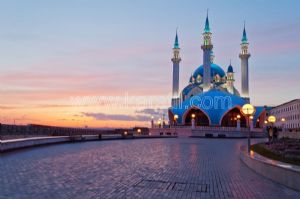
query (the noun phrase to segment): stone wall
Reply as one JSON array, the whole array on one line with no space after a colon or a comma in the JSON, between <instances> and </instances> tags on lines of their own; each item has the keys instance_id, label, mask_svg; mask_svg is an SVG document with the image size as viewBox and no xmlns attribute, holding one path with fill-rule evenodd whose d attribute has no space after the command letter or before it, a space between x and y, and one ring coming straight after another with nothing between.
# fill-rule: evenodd
<instances>
[{"instance_id":1,"label":"stone wall","mask_svg":"<svg viewBox=\"0 0 300 199\"><path fill-rule=\"evenodd\" d=\"M284 185L293 189L300 191L300 167L298 166L285 163L273 160L268 159L261 156L252 151L251 154L248 154L245 149L245 147L244 146L241 150L240 154L240 158L249 168L253 170L257 173L276 182Z\"/></svg>"},{"instance_id":2,"label":"stone wall","mask_svg":"<svg viewBox=\"0 0 300 199\"><path fill-rule=\"evenodd\" d=\"M86 128L77 128L55 127L51 126L35 125L14 125L0 124L0 139L4 140L5 139L11 139L29 137L33 137L54 136L63 136L84 135L91 135L108 134L112 134L116 133L115 130L90 129Z\"/></svg>"},{"instance_id":3,"label":"stone wall","mask_svg":"<svg viewBox=\"0 0 300 199\"><path fill-rule=\"evenodd\" d=\"M181 137L187 137L191 136L192 129L190 127L184 128L181 127L177 128L151 128L149 129L149 133L152 135L158 136L169 135L175 135Z\"/></svg>"}]
</instances>

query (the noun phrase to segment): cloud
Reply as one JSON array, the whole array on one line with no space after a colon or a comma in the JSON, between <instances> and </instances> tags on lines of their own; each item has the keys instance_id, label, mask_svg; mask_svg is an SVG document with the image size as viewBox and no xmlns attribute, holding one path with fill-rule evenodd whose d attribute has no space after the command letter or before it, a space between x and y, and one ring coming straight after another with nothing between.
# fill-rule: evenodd
<instances>
[{"instance_id":1,"label":"cloud","mask_svg":"<svg viewBox=\"0 0 300 199\"><path fill-rule=\"evenodd\" d=\"M149 121L149 116L141 115L134 115L116 114L112 114L96 113L82 112L82 116L83 115L87 117L91 117L97 120L109 120L126 121Z\"/></svg>"},{"instance_id":2,"label":"cloud","mask_svg":"<svg viewBox=\"0 0 300 199\"><path fill-rule=\"evenodd\" d=\"M16 109L20 107L8 106L0 106L0 109L5 110L7 110Z\"/></svg>"},{"instance_id":3,"label":"cloud","mask_svg":"<svg viewBox=\"0 0 300 199\"><path fill-rule=\"evenodd\" d=\"M158 115L167 114L167 109L156 109L146 108L148 109L144 109L135 111L136 113L148 115Z\"/></svg>"}]
</instances>

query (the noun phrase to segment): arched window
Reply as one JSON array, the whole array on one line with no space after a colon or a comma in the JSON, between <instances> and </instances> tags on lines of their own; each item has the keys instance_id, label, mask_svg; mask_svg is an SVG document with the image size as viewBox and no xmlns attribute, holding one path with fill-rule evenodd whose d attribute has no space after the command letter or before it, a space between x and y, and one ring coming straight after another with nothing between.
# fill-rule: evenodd
<instances>
[{"instance_id":1,"label":"arched window","mask_svg":"<svg viewBox=\"0 0 300 199\"><path fill-rule=\"evenodd\" d=\"M191 125L192 115L193 114L195 114L195 124L198 126L209 126L209 119L205 113L199 109L194 108L194 109L189 110L187 114L186 113L185 121L185 125L189 125L189 126Z\"/></svg>"},{"instance_id":2,"label":"arched window","mask_svg":"<svg viewBox=\"0 0 300 199\"><path fill-rule=\"evenodd\" d=\"M233 109L226 113L223 117L221 122L221 126L228 127L236 127L237 125L237 115L241 115L240 122L241 127L246 127L246 119L241 112L239 108L233 108Z\"/></svg>"}]
</instances>

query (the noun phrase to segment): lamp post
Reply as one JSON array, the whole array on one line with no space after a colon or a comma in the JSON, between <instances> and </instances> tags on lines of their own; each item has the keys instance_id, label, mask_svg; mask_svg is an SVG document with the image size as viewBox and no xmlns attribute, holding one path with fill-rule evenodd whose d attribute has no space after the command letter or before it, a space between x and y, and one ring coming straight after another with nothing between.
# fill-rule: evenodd
<instances>
[{"instance_id":1,"label":"lamp post","mask_svg":"<svg viewBox=\"0 0 300 199\"><path fill-rule=\"evenodd\" d=\"M240 131L240 123L241 115L237 115L237 130Z\"/></svg>"},{"instance_id":2,"label":"lamp post","mask_svg":"<svg viewBox=\"0 0 300 199\"><path fill-rule=\"evenodd\" d=\"M253 129L253 118L254 118L252 114L249 118L250 124L249 124L251 132Z\"/></svg>"},{"instance_id":3,"label":"lamp post","mask_svg":"<svg viewBox=\"0 0 300 199\"><path fill-rule=\"evenodd\" d=\"M141 129L137 129L137 132L140 136L141 132Z\"/></svg>"},{"instance_id":4,"label":"lamp post","mask_svg":"<svg viewBox=\"0 0 300 199\"><path fill-rule=\"evenodd\" d=\"M250 137L250 116L254 116L253 115L255 112L255 107L253 105L249 104L245 104L244 106L243 104L242 111L242 112L245 116L247 120L248 126L248 153L250 153L250 146L251 142Z\"/></svg>"},{"instance_id":5,"label":"lamp post","mask_svg":"<svg viewBox=\"0 0 300 199\"><path fill-rule=\"evenodd\" d=\"M268 121L266 120L264 120L264 124L263 128L265 129L263 129L265 133L267 133L268 138L269 138L268 125Z\"/></svg>"},{"instance_id":6,"label":"lamp post","mask_svg":"<svg viewBox=\"0 0 300 199\"><path fill-rule=\"evenodd\" d=\"M196 115L195 114L191 114L191 119L192 117L191 121L192 125L192 129L195 129L195 119Z\"/></svg>"},{"instance_id":7,"label":"lamp post","mask_svg":"<svg viewBox=\"0 0 300 199\"><path fill-rule=\"evenodd\" d=\"M282 133L286 132L285 131L285 123L286 119L285 118L281 118L282 126Z\"/></svg>"},{"instance_id":8,"label":"lamp post","mask_svg":"<svg viewBox=\"0 0 300 199\"><path fill-rule=\"evenodd\" d=\"M151 128L154 128L154 118L155 117L151 116Z\"/></svg>"},{"instance_id":9,"label":"lamp post","mask_svg":"<svg viewBox=\"0 0 300 199\"><path fill-rule=\"evenodd\" d=\"M272 139L271 139L273 143L274 139L274 131L273 126L276 121L276 117L272 115L271 114L268 118L268 122L271 123L272 135Z\"/></svg>"},{"instance_id":10,"label":"lamp post","mask_svg":"<svg viewBox=\"0 0 300 199\"><path fill-rule=\"evenodd\" d=\"M158 120L157 125L158 123L158 128L161 128L161 120Z\"/></svg>"},{"instance_id":11,"label":"lamp post","mask_svg":"<svg viewBox=\"0 0 300 199\"><path fill-rule=\"evenodd\" d=\"M176 130L177 123L178 115L176 115L178 114L174 115L174 123L175 135L177 133Z\"/></svg>"}]
</instances>

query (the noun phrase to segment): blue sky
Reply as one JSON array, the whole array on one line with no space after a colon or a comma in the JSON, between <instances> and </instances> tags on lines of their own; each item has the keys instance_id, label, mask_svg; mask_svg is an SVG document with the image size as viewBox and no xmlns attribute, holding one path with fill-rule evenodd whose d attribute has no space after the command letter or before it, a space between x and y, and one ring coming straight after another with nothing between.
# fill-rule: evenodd
<instances>
[{"instance_id":1,"label":"blue sky","mask_svg":"<svg viewBox=\"0 0 300 199\"><path fill-rule=\"evenodd\" d=\"M243 25L245 19L250 48L250 92L252 103L259 105L276 105L295 98L299 98L300 72L300 15L299 10L300 2L295 0L281 1L236 0L222 1L196 1L155 0L149 1L141 0L113 1L53 0L49 1L33 0L22 1L12 0L10 1L0 1L0 105L7 107L43 104L59 104L70 96L95 95L122 95L127 92L133 95L165 95L171 93L172 64L170 60L176 27L178 28L182 59L180 71L180 87L183 88L187 83L190 75L202 62L201 42L207 8L209 8L209 16L213 39L215 57L215 62L226 70L231 58L236 75L236 87L240 89L240 61L238 56ZM6 112L8 115L17 113ZM32 114L29 110L28 115Z\"/></svg>"}]
</instances>

